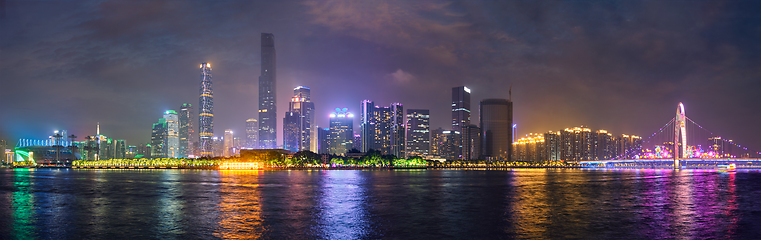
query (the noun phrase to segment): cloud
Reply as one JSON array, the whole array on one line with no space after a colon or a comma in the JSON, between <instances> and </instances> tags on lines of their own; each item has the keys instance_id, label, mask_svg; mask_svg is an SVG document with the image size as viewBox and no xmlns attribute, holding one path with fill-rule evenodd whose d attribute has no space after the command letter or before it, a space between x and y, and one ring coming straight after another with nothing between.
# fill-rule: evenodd
<instances>
[{"instance_id":1,"label":"cloud","mask_svg":"<svg viewBox=\"0 0 761 240\"><path fill-rule=\"evenodd\" d=\"M409 83L414 80L415 80L415 76L411 74L400 69L397 70L397 71L388 75L394 82L403 84L408 83Z\"/></svg>"}]
</instances>

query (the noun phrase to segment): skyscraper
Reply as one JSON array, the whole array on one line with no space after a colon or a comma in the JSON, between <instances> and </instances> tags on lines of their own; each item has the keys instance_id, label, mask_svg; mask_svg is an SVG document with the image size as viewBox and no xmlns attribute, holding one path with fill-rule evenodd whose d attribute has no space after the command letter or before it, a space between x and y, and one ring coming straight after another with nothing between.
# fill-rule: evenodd
<instances>
[{"instance_id":1,"label":"skyscraper","mask_svg":"<svg viewBox=\"0 0 761 240\"><path fill-rule=\"evenodd\" d=\"M234 155L234 140L233 131L230 129L226 129L228 130L225 130L223 141L224 141L224 146L223 153L224 157L230 157Z\"/></svg>"},{"instance_id":2,"label":"skyscraper","mask_svg":"<svg viewBox=\"0 0 761 240\"><path fill-rule=\"evenodd\" d=\"M150 156L153 158L166 158L166 147L165 140L167 136L167 128L166 119L162 118L157 122L153 124L151 139L151 143ZM98 148L97 139L97 134L94 138L90 137L88 140L88 146L91 148ZM88 160L97 160L97 156L96 158L91 152L88 156Z\"/></svg>"},{"instance_id":3,"label":"skyscraper","mask_svg":"<svg viewBox=\"0 0 761 240\"><path fill-rule=\"evenodd\" d=\"M407 156L426 156L429 154L430 138L430 130L429 121L430 115L428 109L407 109L406 136L406 150Z\"/></svg>"},{"instance_id":4,"label":"skyscraper","mask_svg":"<svg viewBox=\"0 0 761 240\"><path fill-rule=\"evenodd\" d=\"M481 154L481 132L479 127L473 124L463 127L463 131L462 133L463 137L462 150L462 160L476 160L480 158Z\"/></svg>"},{"instance_id":5,"label":"skyscraper","mask_svg":"<svg viewBox=\"0 0 761 240\"><path fill-rule=\"evenodd\" d=\"M289 112L294 112L299 114L298 125L299 125L298 134L298 151L307 150L312 150L312 132L315 126L314 115L314 104L310 98L310 90L308 87L300 86L294 89L294 96L289 104Z\"/></svg>"},{"instance_id":6,"label":"skyscraper","mask_svg":"<svg viewBox=\"0 0 761 240\"><path fill-rule=\"evenodd\" d=\"M193 117L192 110L192 104L185 103L180 107L179 120L179 156L182 158L186 158L190 155L193 155L193 141L190 136L195 136L192 121Z\"/></svg>"},{"instance_id":7,"label":"skyscraper","mask_svg":"<svg viewBox=\"0 0 761 240\"><path fill-rule=\"evenodd\" d=\"M512 143L512 102L505 99L485 99L480 102L480 120L482 143L482 155L488 160L507 161L511 161Z\"/></svg>"},{"instance_id":8,"label":"skyscraper","mask_svg":"<svg viewBox=\"0 0 761 240\"><path fill-rule=\"evenodd\" d=\"M179 120L177 112L173 110L169 110L164 113L164 118L166 122L166 134L165 145L166 157L171 158L180 158L179 126Z\"/></svg>"},{"instance_id":9,"label":"skyscraper","mask_svg":"<svg viewBox=\"0 0 761 240\"><path fill-rule=\"evenodd\" d=\"M471 93L470 89L464 86L452 88L452 130L461 133L460 135L463 139L456 141L450 141L461 145L454 147L457 155L462 156L462 159L467 160L471 160L471 156L467 154L467 149L472 149L473 146L469 145L474 141L468 139L469 135L465 132L465 128L470 125L471 115L471 106L470 102L471 98Z\"/></svg>"},{"instance_id":10,"label":"skyscraper","mask_svg":"<svg viewBox=\"0 0 761 240\"><path fill-rule=\"evenodd\" d=\"M443 132L444 130L440 127L431 131L431 136L429 148L429 154L434 157L440 157L441 155L441 150L443 143Z\"/></svg>"},{"instance_id":11,"label":"skyscraper","mask_svg":"<svg viewBox=\"0 0 761 240\"><path fill-rule=\"evenodd\" d=\"M286 112L283 121L283 149L293 152L299 151L300 138L301 134L300 135L301 121L300 123L301 115L297 112Z\"/></svg>"},{"instance_id":12,"label":"skyscraper","mask_svg":"<svg viewBox=\"0 0 761 240\"><path fill-rule=\"evenodd\" d=\"M361 102L361 121L360 123L362 139L362 151L366 152L370 149L378 150L383 154L392 154L401 158L405 157L405 135L404 114L402 104L398 103L394 103L389 107L382 107L374 106L373 102L369 100L365 100Z\"/></svg>"},{"instance_id":13,"label":"skyscraper","mask_svg":"<svg viewBox=\"0 0 761 240\"><path fill-rule=\"evenodd\" d=\"M245 146L248 148L258 148L258 137L259 131L258 120L253 118L246 120L245 130L246 132L246 142Z\"/></svg>"},{"instance_id":14,"label":"skyscraper","mask_svg":"<svg viewBox=\"0 0 761 240\"><path fill-rule=\"evenodd\" d=\"M212 147L213 149L213 143L212 139L213 135L213 101L212 78L212 70L209 63L203 62L200 67L201 69L201 82L200 86L199 109L199 145L200 149L199 156L213 156Z\"/></svg>"},{"instance_id":15,"label":"skyscraper","mask_svg":"<svg viewBox=\"0 0 761 240\"><path fill-rule=\"evenodd\" d=\"M330 114L330 127L328 135L330 147L329 153L332 154L342 155L344 154L353 148L353 114L349 112L347 108L340 109L336 107L336 112Z\"/></svg>"},{"instance_id":16,"label":"skyscraper","mask_svg":"<svg viewBox=\"0 0 761 240\"><path fill-rule=\"evenodd\" d=\"M321 128L317 127L318 135L318 152L316 153L323 154L329 154L330 152L330 138L329 134L330 130L329 128Z\"/></svg>"},{"instance_id":17,"label":"skyscraper","mask_svg":"<svg viewBox=\"0 0 761 240\"><path fill-rule=\"evenodd\" d=\"M260 128L259 137L260 148L265 149L272 149L276 148L276 131L277 127L276 120L277 113L276 106L276 54L274 46L274 35L270 33L261 33L261 74L259 78L259 124Z\"/></svg>"}]
</instances>

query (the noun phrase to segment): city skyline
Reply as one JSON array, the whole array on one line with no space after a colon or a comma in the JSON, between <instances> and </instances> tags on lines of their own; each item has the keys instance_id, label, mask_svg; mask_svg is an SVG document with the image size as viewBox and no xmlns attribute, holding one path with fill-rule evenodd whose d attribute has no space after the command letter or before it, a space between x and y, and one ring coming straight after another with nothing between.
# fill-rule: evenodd
<instances>
[{"instance_id":1,"label":"city skyline","mask_svg":"<svg viewBox=\"0 0 761 240\"><path fill-rule=\"evenodd\" d=\"M757 89L761 89L759 47L758 16L746 11L751 8L735 2L720 6L705 2L693 6L648 2L637 3L619 2L596 5L569 3L519 8L518 3L497 3L474 6L462 3L444 4L375 3L347 4L340 2L311 3L221 3L216 9L244 19L237 21L207 13L189 14L209 6L203 3L184 4L171 2L128 4L108 1L100 4L73 4L8 2L0 30L11 33L0 37L0 50L6 58L0 60L0 70L4 71L2 101L13 103L0 119L0 138L12 145L18 138L44 138L56 129L65 129L78 136L93 135L92 128L99 121L104 134L134 144L150 141L151 125L167 110L175 110L181 103L194 103L198 88L198 63L207 62L214 66L215 110L214 133L229 129L243 133L245 119L256 118L261 33L273 33L278 50L277 109L287 109L291 87L311 86L317 126L328 127L328 115L333 107L354 106L364 99L372 99L381 107L397 102L410 109L430 109L430 129L450 127L450 88L464 85L471 89L473 104L488 98L508 98L509 85L513 85L514 119L520 136L584 124L593 128L647 136L672 118L674 104L684 101L692 119L721 136L760 150L761 146ZM670 19L652 8L675 12L681 19ZM418 22L422 30L384 18ZM119 11L140 13L120 20L114 13ZM355 21L360 17L383 22L378 26ZM70 9L73 19L52 15ZM199 26L211 32L210 36L194 34ZM277 124L277 143L282 142L282 126ZM375 14L365 14L384 5L386 10ZM553 13L563 17L564 23L551 17ZM123 22L132 22L125 28L114 27ZM336 7L346 7L346 12L329 10ZM283 110L275 118L275 124L283 118ZM473 111L471 123L480 121ZM142 8L153 8L155 12L141 12ZM256 16L240 15L254 10ZM19 27L22 22L36 27ZM198 17L192 21L182 15ZM513 16L502 16L506 10Z\"/></svg>"}]
</instances>

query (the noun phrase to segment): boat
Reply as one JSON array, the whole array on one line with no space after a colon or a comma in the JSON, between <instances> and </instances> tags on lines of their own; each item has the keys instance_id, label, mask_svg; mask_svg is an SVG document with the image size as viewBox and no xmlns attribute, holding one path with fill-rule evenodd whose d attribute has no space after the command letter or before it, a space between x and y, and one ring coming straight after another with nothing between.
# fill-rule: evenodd
<instances>
[{"instance_id":1,"label":"boat","mask_svg":"<svg viewBox=\"0 0 761 240\"><path fill-rule=\"evenodd\" d=\"M717 170L720 172L735 172L736 170L736 164L734 163L730 163L732 164L724 165L717 165Z\"/></svg>"}]
</instances>

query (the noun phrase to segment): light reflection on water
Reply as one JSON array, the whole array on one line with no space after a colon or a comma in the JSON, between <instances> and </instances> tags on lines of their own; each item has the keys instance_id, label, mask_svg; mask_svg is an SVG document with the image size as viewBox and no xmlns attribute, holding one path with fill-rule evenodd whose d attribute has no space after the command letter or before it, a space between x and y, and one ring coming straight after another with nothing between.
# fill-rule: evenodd
<instances>
[{"instance_id":1,"label":"light reflection on water","mask_svg":"<svg viewBox=\"0 0 761 240\"><path fill-rule=\"evenodd\" d=\"M146 170L0 169L0 239L15 238L150 238L173 239L183 238L264 239L418 239L455 238L495 239L514 238L547 239L582 238L586 239L611 238L643 239L664 238L692 239L719 238L753 238L761 235L761 175L757 172L718 173L714 171L632 170L522 169L502 171L427 170L367 171L249 171Z\"/></svg>"}]
</instances>

